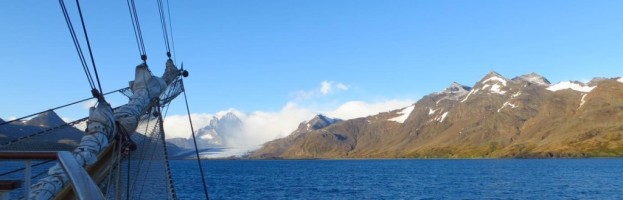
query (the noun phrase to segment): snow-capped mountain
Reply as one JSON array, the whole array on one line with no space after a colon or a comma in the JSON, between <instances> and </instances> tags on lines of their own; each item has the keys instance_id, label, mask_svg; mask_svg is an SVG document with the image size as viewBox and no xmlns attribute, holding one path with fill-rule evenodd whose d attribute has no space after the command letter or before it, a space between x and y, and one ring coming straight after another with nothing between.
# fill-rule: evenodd
<instances>
[{"instance_id":1,"label":"snow-capped mountain","mask_svg":"<svg viewBox=\"0 0 623 200\"><path fill-rule=\"evenodd\" d=\"M623 156L623 134L621 130L623 121L623 78L597 78L588 83L569 81L552 84L544 77L535 73L528 74L509 79L496 72L491 72L486 75L471 88L454 83L444 90L425 96L413 105L367 117L348 120L318 129L307 128L308 124L301 124L298 129L288 137L268 142L261 148L250 155L254 158L336 158L399 157L572 157L595 156Z\"/></svg>"},{"instance_id":2,"label":"snow-capped mountain","mask_svg":"<svg viewBox=\"0 0 623 200\"><path fill-rule=\"evenodd\" d=\"M527 82L527 83L531 84L535 84L541 86L550 86L551 84L549 80L542 76L536 73L532 73L524 75L523 75L513 78L512 80L516 82L521 81Z\"/></svg>"},{"instance_id":3,"label":"snow-capped mountain","mask_svg":"<svg viewBox=\"0 0 623 200\"><path fill-rule=\"evenodd\" d=\"M243 122L234 114L230 112L222 116L215 116L210 119L208 125L199 129L195 132L198 146L199 149L220 148L226 148L229 144L228 139L233 136L241 132L243 127ZM180 151L194 151L194 144L192 138L171 138L166 141L180 148ZM182 152L173 152L172 155L178 154L182 154Z\"/></svg>"}]
</instances>

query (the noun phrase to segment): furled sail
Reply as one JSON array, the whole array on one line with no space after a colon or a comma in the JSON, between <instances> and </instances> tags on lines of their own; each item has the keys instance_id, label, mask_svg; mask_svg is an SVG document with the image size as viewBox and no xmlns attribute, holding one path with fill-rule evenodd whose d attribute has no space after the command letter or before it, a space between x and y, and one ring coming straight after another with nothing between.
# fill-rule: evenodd
<instances>
[{"instance_id":1,"label":"furled sail","mask_svg":"<svg viewBox=\"0 0 623 200\"><path fill-rule=\"evenodd\" d=\"M99 98L97 105L90 108L86 132L79 145L73 152L73 155L80 165L85 166L92 165L97 162L98 156L101 152L109 146L109 143L123 134L135 133L142 115L149 114L147 111L164 104L171 100L181 92L180 86L177 83L181 74L170 59L166 62L166 68L162 77L153 76L146 64L137 65L134 80L130 82L132 93L128 103L114 110L111 107L103 98ZM31 191L29 199L51 199L63 188L68 179L61 167L57 164L49 169L48 176L40 180L31 186ZM124 136L129 138L129 134Z\"/></svg>"}]
</instances>

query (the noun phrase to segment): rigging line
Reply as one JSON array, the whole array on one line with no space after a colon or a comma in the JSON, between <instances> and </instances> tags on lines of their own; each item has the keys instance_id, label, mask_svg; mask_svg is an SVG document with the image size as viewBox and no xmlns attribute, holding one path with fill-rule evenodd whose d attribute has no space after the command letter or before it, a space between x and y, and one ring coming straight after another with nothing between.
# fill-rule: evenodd
<instances>
[{"instance_id":1,"label":"rigging line","mask_svg":"<svg viewBox=\"0 0 623 200\"><path fill-rule=\"evenodd\" d=\"M152 138L152 136L151 137L149 133L150 133L149 128L149 124L151 120L151 114L149 111L146 115L147 117L147 121L145 125L145 130L144 134L147 138L143 139L140 146L143 147L140 152L138 167L135 174L137 175L140 174L140 171L143 165L143 161L145 160L146 155L145 155L148 151L145 149L150 148L144 143L151 142ZM150 145L153 146L151 153L152 157L148 160L151 165L151 161L154 160L155 150L155 145ZM142 192L144 187L145 181L143 181L143 183L138 193L139 195L140 196L136 199L141 199ZM147 176L151 167L147 167L147 171L143 180L147 180ZM138 179L136 177L132 185L136 187ZM152 134L150 134L153 135L153 131L152 129ZM133 190L136 191L136 189Z\"/></svg>"},{"instance_id":2,"label":"rigging line","mask_svg":"<svg viewBox=\"0 0 623 200\"><path fill-rule=\"evenodd\" d=\"M169 0L166 0L167 4L167 10L169 26L169 29L171 37L171 45L173 52L174 60L178 60L176 58L175 45L174 41L173 32L172 24L170 10Z\"/></svg>"},{"instance_id":3,"label":"rigging line","mask_svg":"<svg viewBox=\"0 0 623 200\"><path fill-rule=\"evenodd\" d=\"M131 0L132 4L132 6L134 17L135 18L137 27L138 35L140 39L142 47L143 55L146 55L146 51L143 38L141 29L140 24L140 23L136 9L135 3L134 0Z\"/></svg>"},{"instance_id":4,"label":"rigging line","mask_svg":"<svg viewBox=\"0 0 623 200\"><path fill-rule=\"evenodd\" d=\"M146 167L146 171L144 174L145 178L142 180L146 180L152 168L152 164L155 159L157 147L158 142L153 142L152 139L155 138L157 125L160 122L156 121L156 125L154 125L154 127L151 132L153 134L150 134L149 139L152 149L150 154L151 158L147 159L149 160L148 167ZM143 191L145 187L146 181L143 181L141 185L140 189L138 193L138 198L135 199L142 199L142 197ZM139 166L142 166L142 162L147 156L143 155L139 162L140 162ZM145 134L148 135L147 128L146 126L146 130ZM136 180L134 184L136 188ZM144 151L145 154L149 151ZM141 174L137 172L136 174ZM141 167L139 167L139 171ZM160 131L157 132L160 133Z\"/></svg>"},{"instance_id":5,"label":"rigging line","mask_svg":"<svg viewBox=\"0 0 623 200\"><path fill-rule=\"evenodd\" d=\"M146 53L145 46L143 38L139 20L134 0L126 0L129 9L130 15L133 25L133 29L135 34L135 38L137 42L139 50L139 52L143 61L146 62L147 56L146 58Z\"/></svg>"},{"instance_id":6,"label":"rigging line","mask_svg":"<svg viewBox=\"0 0 623 200\"><path fill-rule=\"evenodd\" d=\"M165 16L164 8L162 0L157 0L159 11L161 26L163 34L165 45L167 51L167 55L170 59L170 49L169 40L166 23Z\"/></svg>"},{"instance_id":7,"label":"rigging line","mask_svg":"<svg viewBox=\"0 0 623 200\"><path fill-rule=\"evenodd\" d=\"M88 36L86 27L84 21L83 16L79 2L79 0L76 0L77 7L78 9L81 22L87 45L93 68L97 82L100 93L103 92L101 85L100 80L97 69L95 63L94 57L92 51L91 44L90 46L90 41Z\"/></svg>"},{"instance_id":8,"label":"rigging line","mask_svg":"<svg viewBox=\"0 0 623 200\"><path fill-rule=\"evenodd\" d=\"M156 108L158 112L158 119L160 138L162 142L163 151L165 166L166 173L168 182L167 183L169 190L168 192L170 193L172 199L177 200L177 194L175 191L175 189L171 172L166 142L165 137L164 127L163 123L164 121L162 116L162 112L160 107L156 107ZM205 184L204 187L205 189Z\"/></svg>"},{"instance_id":9,"label":"rigging line","mask_svg":"<svg viewBox=\"0 0 623 200\"><path fill-rule=\"evenodd\" d=\"M29 115L12 120L1 123L0 122L0 126L18 121L41 114L46 112L55 110L70 106L87 101L95 98L96 97L92 97L84 99L74 102L64 105L60 106L50 109L40 112ZM116 90L103 94L104 95L108 95L113 93L118 92L125 90L126 90L130 87L125 87L127 88L124 88Z\"/></svg>"},{"instance_id":10,"label":"rigging line","mask_svg":"<svg viewBox=\"0 0 623 200\"><path fill-rule=\"evenodd\" d=\"M68 26L69 31L75 46L77 53L86 76L90 86L92 90L96 87L92 79L90 71L88 67L78 39L77 38L73 24L71 21L65 5L63 0L59 0L59 3L63 12L65 20Z\"/></svg>"},{"instance_id":11,"label":"rigging line","mask_svg":"<svg viewBox=\"0 0 623 200\"><path fill-rule=\"evenodd\" d=\"M141 50L141 45L138 39L138 34L136 29L135 20L133 16L133 12L131 8L130 0L126 0L128 7L132 23L133 27L133 30L135 35L135 39L138 47L139 55L143 55L142 48Z\"/></svg>"},{"instance_id":12,"label":"rigging line","mask_svg":"<svg viewBox=\"0 0 623 200\"><path fill-rule=\"evenodd\" d=\"M189 120L192 136L196 154L197 160L201 175L203 185L203 189L205 194L206 199L209 200L209 198L207 186L204 173L202 163L201 165L201 160L199 156L198 148L197 144L193 125L190 113L189 105L188 104L187 97L183 81L183 79L180 80L180 81L185 102Z\"/></svg>"},{"instance_id":13,"label":"rigging line","mask_svg":"<svg viewBox=\"0 0 623 200\"><path fill-rule=\"evenodd\" d=\"M0 173L0 177L14 173L24 170L26 169L24 168L21 168L14 170L2 173L1 175ZM32 168L51 162L56 160L48 160L46 161L45 161L35 164L31 166Z\"/></svg>"}]
</instances>

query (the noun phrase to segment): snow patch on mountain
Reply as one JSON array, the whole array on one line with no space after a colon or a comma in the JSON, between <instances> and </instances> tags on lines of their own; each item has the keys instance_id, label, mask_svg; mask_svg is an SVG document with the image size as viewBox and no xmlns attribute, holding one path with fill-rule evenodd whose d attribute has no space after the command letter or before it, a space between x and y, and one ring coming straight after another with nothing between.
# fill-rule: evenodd
<instances>
[{"instance_id":1,"label":"snow patch on mountain","mask_svg":"<svg viewBox=\"0 0 623 200\"><path fill-rule=\"evenodd\" d=\"M485 85L481 89L484 90L488 89L490 93L501 94L501 95L506 94L507 91L503 91L502 88L508 85L508 80L499 74L495 72L491 72L484 78L484 80L480 82Z\"/></svg>"},{"instance_id":2,"label":"snow patch on mountain","mask_svg":"<svg viewBox=\"0 0 623 200\"><path fill-rule=\"evenodd\" d=\"M592 91L596 86L588 86L580 82L564 81L557 84L551 86L546 89L554 92L567 89L571 89L576 91L581 92L587 93Z\"/></svg>"},{"instance_id":3,"label":"snow patch on mountain","mask_svg":"<svg viewBox=\"0 0 623 200\"><path fill-rule=\"evenodd\" d=\"M507 82L504 78L496 76L494 76L489 78L482 82L484 83L493 82L500 83L504 86L508 85L507 84Z\"/></svg>"},{"instance_id":4,"label":"snow patch on mountain","mask_svg":"<svg viewBox=\"0 0 623 200\"><path fill-rule=\"evenodd\" d=\"M577 109L578 111L586 102L585 97L586 99L587 94L583 94L581 99L581 103Z\"/></svg>"},{"instance_id":5,"label":"snow patch on mountain","mask_svg":"<svg viewBox=\"0 0 623 200\"><path fill-rule=\"evenodd\" d=\"M444 113L436 118L434 119L439 122L443 122L447 116L448 114L448 112L444 112Z\"/></svg>"},{"instance_id":6,"label":"snow patch on mountain","mask_svg":"<svg viewBox=\"0 0 623 200\"><path fill-rule=\"evenodd\" d=\"M502 95L506 93L506 91L502 91L501 88L502 87L498 84L496 84L492 86L491 87L490 91L493 93L501 94Z\"/></svg>"},{"instance_id":7,"label":"snow patch on mountain","mask_svg":"<svg viewBox=\"0 0 623 200\"><path fill-rule=\"evenodd\" d=\"M402 109L398 114L400 114L400 116L389 119L389 121L394 121L400 123L404 123L405 121L414 109L415 108L415 104L412 105Z\"/></svg>"},{"instance_id":8,"label":"snow patch on mountain","mask_svg":"<svg viewBox=\"0 0 623 200\"><path fill-rule=\"evenodd\" d=\"M461 102L464 102L468 100L471 95L478 92L479 90L480 89L477 89L470 91L467 95Z\"/></svg>"},{"instance_id":9,"label":"snow patch on mountain","mask_svg":"<svg viewBox=\"0 0 623 200\"><path fill-rule=\"evenodd\" d=\"M429 108L429 112L428 115L431 115L437 112L437 109L435 109Z\"/></svg>"},{"instance_id":10,"label":"snow patch on mountain","mask_svg":"<svg viewBox=\"0 0 623 200\"><path fill-rule=\"evenodd\" d=\"M509 102L505 102L502 107L501 107L496 111L499 112L503 109L507 107L515 108L518 106L514 104Z\"/></svg>"}]
</instances>

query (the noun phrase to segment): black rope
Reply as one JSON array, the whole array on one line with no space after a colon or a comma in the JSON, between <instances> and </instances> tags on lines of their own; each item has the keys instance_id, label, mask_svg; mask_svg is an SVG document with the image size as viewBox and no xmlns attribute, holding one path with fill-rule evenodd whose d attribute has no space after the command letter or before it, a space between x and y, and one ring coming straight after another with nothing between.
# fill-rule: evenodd
<instances>
[{"instance_id":1,"label":"black rope","mask_svg":"<svg viewBox=\"0 0 623 200\"><path fill-rule=\"evenodd\" d=\"M164 8L162 0L157 0L159 10L160 20L163 36L165 44L165 47L167 51L167 55L170 59L171 57L171 52L169 43L169 39L168 34L165 15Z\"/></svg>"},{"instance_id":2,"label":"black rope","mask_svg":"<svg viewBox=\"0 0 623 200\"><path fill-rule=\"evenodd\" d=\"M175 46L173 34L172 22L171 18L170 9L169 0L166 0L167 4L167 12L168 16L169 28L171 39L171 45L173 52L174 60L178 60L176 58Z\"/></svg>"},{"instance_id":3,"label":"black rope","mask_svg":"<svg viewBox=\"0 0 623 200\"><path fill-rule=\"evenodd\" d=\"M73 23L71 21L65 5L63 0L59 0L59 3L63 12L64 16L66 22L77 52L84 71L90 86L92 90L93 89L95 88L95 83L94 83L89 69L81 47L78 39L76 35L75 30L73 27Z\"/></svg>"},{"instance_id":4,"label":"black rope","mask_svg":"<svg viewBox=\"0 0 623 200\"><path fill-rule=\"evenodd\" d=\"M0 177L11 174L21 171L25 170L25 168L21 168L14 170L2 173L1 175L0 173ZM48 161L44 161L33 165L30 167L36 167L44 164L49 163L53 161L56 161L54 160L46 160Z\"/></svg>"},{"instance_id":5,"label":"black rope","mask_svg":"<svg viewBox=\"0 0 623 200\"><path fill-rule=\"evenodd\" d=\"M18 121L41 114L47 112L59 109L73 105L87 101L95 98L96 97L92 97L84 99L74 102L64 105L60 106L50 109L40 112L29 115L12 120L1 123L0 122L0 126ZM124 88L113 91L103 94L104 95L108 95L117 92L119 92L130 89L127 87L125 88Z\"/></svg>"},{"instance_id":6,"label":"black rope","mask_svg":"<svg viewBox=\"0 0 623 200\"><path fill-rule=\"evenodd\" d=\"M139 53L143 62L146 62L147 58L144 42L137 12L134 0L126 0L129 10L132 22L133 28L135 34L135 38L137 42Z\"/></svg>"},{"instance_id":7,"label":"black rope","mask_svg":"<svg viewBox=\"0 0 623 200\"><path fill-rule=\"evenodd\" d=\"M191 117L188 103L184 85L183 82L183 78L180 83L181 83L183 93L189 120L194 146L198 164L200 171L203 184L203 188L205 195L206 199L209 200L209 198L206 180L204 173L203 168L200 157L199 156L198 148L195 135L194 128Z\"/></svg>"},{"instance_id":8,"label":"black rope","mask_svg":"<svg viewBox=\"0 0 623 200\"><path fill-rule=\"evenodd\" d=\"M100 92L102 92L103 91L101 85L97 69L95 63L94 57L92 51L91 44L90 46L90 41L88 37L87 30L85 25L83 16L79 2L79 0L76 0L77 7L78 9L81 22L83 30L87 44L92 65L95 75L97 82L98 87Z\"/></svg>"}]
</instances>

